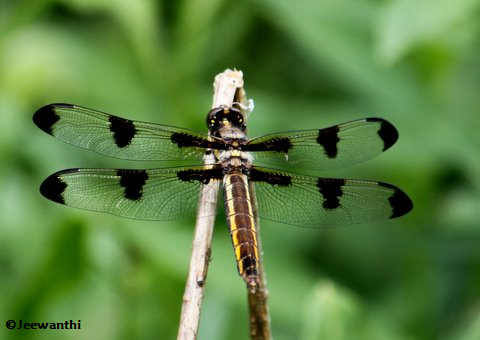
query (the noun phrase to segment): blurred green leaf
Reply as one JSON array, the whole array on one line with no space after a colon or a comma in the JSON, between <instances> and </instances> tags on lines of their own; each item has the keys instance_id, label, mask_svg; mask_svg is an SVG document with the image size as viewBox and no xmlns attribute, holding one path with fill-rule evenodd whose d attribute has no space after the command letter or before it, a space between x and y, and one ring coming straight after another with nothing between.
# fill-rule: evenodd
<instances>
[{"instance_id":1,"label":"blurred green leaf","mask_svg":"<svg viewBox=\"0 0 480 340\"><path fill-rule=\"evenodd\" d=\"M386 3L379 16L379 24L377 29L378 39L378 52L379 56L384 62L393 63L400 59L411 50L419 46L423 43L446 44L451 36L454 35L456 30L462 29L465 24L470 20L478 20L475 10L479 8L480 1L476 0L462 0L453 2L448 0L427 0L421 1L399 0L394 0Z\"/></svg>"},{"instance_id":2,"label":"blurred green leaf","mask_svg":"<svg viewBox=\"0 0 480 340\"><path fill-rule=\"evenodd\" d=\"M267 1L271 10L274 11L276 24L283 28L287 34L293 38L299 46L306 49L309 53L309 57L342 82L343 87L360 96L364 96L375 105L382 108L397 108L402 107L411 112L425 105L423 99L419 97L417 85L408 81L408 69L387 69L377 62L372 52L373 42L371 36L371 18L377 15L378 9L372 6L370 2L361 0L353 2L344 0L334 2L324 1L303 0L300 4L285 0L278 1Z\"/></svg>"},{"instance_id":3,"label":"blurred green leaf","mask_svg":"<svg viewBox=\"0 0 480 340\"><path fill-rule=\"evenodd\" d=\"M446 336L443 338L450 340L475 340L480 338L480 311L477 306L471 311L470 315L467 316L467 320L457 327L453 334L454 335Z\"/></svg>"},{"instance_id":4,"label":"blurred green leaf","mask_svg":"<svg viewBox=\"0 0 480 340\"><path fill-rule=\"evenodd\" d=\"M147 63L151 67L163 61L164 56L160 54L162 43L157 25L157 17L159 10L155 1L151 0L140 0L132 2L119 1L121 2L101 1L66 0L64 2L66 6L71 6L82 13L88 14L94 12L102 11L110 15L120 24L121 30L116 33L121 37L125 37L129 40L133 47L132 51L135 51L142 62Z\"/></svg>"},{"instance_id":5,"label":"blurred green leaf","mask_svg":"<svg viewBox=\"0 0 480 340\"><path fill-rule=\"evenodd\" d=\"M379 319L373 316L361 302L358 297L356 297L350 292L331 281L327 280L323 280L317 284L307 298L306 306L303 317L304 321L304 326L301 338L305 340L336 339L359 339L380 340L385 339L394 340L407 339L407 337L403 336L392 328L384 318Z\"/></svg>"},{"instance_id":6,"label":"blurred green leaf","mask_svg":"<svg viewBox=\"0 0 480 340\"><path fill-rule=\"evenodd\" d=\"M305 321L304 332L301 338L305 340L324 339L351 339L353 334L357 333L354 328L360 326L360 320L362 317L361 309L357 302L352 296L341 289L332 282L325 281L317 284L317 285L310 294L303 317Z\"/></svg>"}]
</instances>

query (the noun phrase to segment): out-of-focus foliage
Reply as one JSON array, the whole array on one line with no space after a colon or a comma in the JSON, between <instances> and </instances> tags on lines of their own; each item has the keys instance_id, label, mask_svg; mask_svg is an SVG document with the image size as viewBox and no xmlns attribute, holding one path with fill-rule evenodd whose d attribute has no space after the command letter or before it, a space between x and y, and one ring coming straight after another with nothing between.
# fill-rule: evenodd
<instances>
[{"instance_id":1,"label":"out-of-focus foliage","mask_svg":"<svg viewBox=\"0 0 480 340\"><path fill-rule=\"evenodd\" d=\"M291 0L239 1L214 0L150 1L46 0L42 1L3 1L0 5L0 287L0 339L8 336L62 338L67 334L80 339L170 339L175 337L191 244L193 220L164 223L134 221L61 207L41 198L37 186L50 172L69 167L152 167L156 164L130 163L102 157L57 142L35 127L30 119L36 108L51 102L75 103L132 118L204 130L205 114L210 107L213 76L228 67L244 70L247 93L256 101L256 109L249 119L251 136L279 130L319 127L367 116L380 116L393 122L400 132L399 142L387 153L367 163L326 175L378 179L399 185L414 199L414 211L399 220L313 231L262 222L262 236L270 294L270 306L274 339L450 339L473 340L480 336L480 0L439 1ZM236 272L233 253L222 213L217 222L199 339L247 339L248 330L245 287ZM9 331L3 325L7 319L38 321L82 320L82 331Z\"/></svg>"}]
</instances>

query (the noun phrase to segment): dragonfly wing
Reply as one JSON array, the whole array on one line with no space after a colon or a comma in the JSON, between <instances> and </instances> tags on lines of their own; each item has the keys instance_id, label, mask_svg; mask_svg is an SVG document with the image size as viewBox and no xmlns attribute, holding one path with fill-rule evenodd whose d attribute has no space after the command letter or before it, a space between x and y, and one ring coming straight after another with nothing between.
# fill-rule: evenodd
<instances>
[{"instance_id":1,"label":"dragonfly wing","mask_svg":"<svg viewBox=\"0 0 480 340\"><path fill-rule=\"evenodd\" d=\"M305 176L301 176L279 170L253 167L250 173L250 180L254 182L258 211L260 217L281 223L314 228L330 225L361 223L403 216L413 208L412 200L401 190L390 184L366 180L342 179Z\"/></svg>"},{"instance_id":2,"label":"dragonfly wing","mask_svg":"<svg viewBox=\"0 0 480 340\"><path fill-rule=\"evenodd\" d=\"M119 216L136 219L155 220L171 220L194 215L199 197L199 192L202 185L214 181L220 181L222 177L221 169L199 166L184 168L179 167L144 170L122 169L71 169L60 171L51 175L41 184L40 191L45 197L55 202L69 206L93 211L104 212Z\"/></svg>"},{"instance_id":3,"label":"dragonfly wing","mask_svg":"<svg viewBox=\"0 0 480 340\"><path fill-rule=\"evenodd\" d=\"M186 129L126 119L98 111L71 104L49 104L37 110L33 117L34 124L47 133L69 144L105 155L118 158L131 160L186 161L201 161L206 148L222 147L221 143L209 141L206 135L195 133Z\"/></svg>"},{"instance_id":4,"label":"dragonfly wing","mask_svg":"<svg viewBox=\"0 0 480 340\"><path fill-rule=\"evenodd\" d=\"M398 132L392 124L385 120L378 118L365 118L322 129L287 131L267 135L250 140L244 150L252 152L256 161L255 164L298 171L304 170L307 172L330 169L339 168L355 164L372 158L391 147L398 138Z\"/></svg>"}]
</instances>

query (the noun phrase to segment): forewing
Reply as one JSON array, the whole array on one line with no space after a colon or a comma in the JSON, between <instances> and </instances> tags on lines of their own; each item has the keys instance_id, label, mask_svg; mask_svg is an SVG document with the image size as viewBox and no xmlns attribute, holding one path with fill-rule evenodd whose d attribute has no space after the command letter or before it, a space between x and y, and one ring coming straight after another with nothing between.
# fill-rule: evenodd
<instances>
[{"instance_id":1,"label":"forewing","mask_svg":"<svg viewBox=\"0 0 480 340\"><path fill-rule=\"evenodd\" d=\"M392 124L385 120L378 118L365 118L321 129L290 131L275 133L252 139L245 147L245 151L252 151L257 164L273 167L300 170L322 170L342 167L365 161L372 158L391 147L398 138L398 132Z\"/></svg>"},{"instance_id":2,"label":"forewing","mask_svg":"<svg viewBox=\"0 0 480 340\"><path fill-rule=\"evenodd\" d=\"M205 135L194 133L190 130L145 122L129 120L91 109L69 104L50 104L39 109L33 116L34 123L42 130L67 143L105 155L122 159L137 160L155 160L166 161L175 160L179 161L186 160L201 161L206 147L215 147L214 143L208 141Z\"/></svg>"},{"instance_id":3,"label":"forewing","mask_svg":"<svg viewBox=\"0 0 480 340\"><path fill-rule=\"evenodd\" d=\"M60 171L50 176L41 184L40 191L45 197L58 203L77 208L108 213L119 216L137 219L154 220L172 220L187 216L191 216L195 213L199 197L198 194L202 184L221 180L221 171L198 166L186 168L170 168L143 170L123 169L71 169Z\"/></svg>"},{"instance_id":4,"label":"forewing","mask_svg":"<svg viewBox=\"0 0 480 340\"><path fill-rule=\"evenodd\" d=\"M324 226L360 223L399 217L407 213L413 208L413 204L407 195L398 188L390 184L374 181L300 176L278 170L254 167L250 173L250 180L254 182L255 191L258 205L258 213L260 217L282 223L313 228Z\"/></svg>"}]
</instances>

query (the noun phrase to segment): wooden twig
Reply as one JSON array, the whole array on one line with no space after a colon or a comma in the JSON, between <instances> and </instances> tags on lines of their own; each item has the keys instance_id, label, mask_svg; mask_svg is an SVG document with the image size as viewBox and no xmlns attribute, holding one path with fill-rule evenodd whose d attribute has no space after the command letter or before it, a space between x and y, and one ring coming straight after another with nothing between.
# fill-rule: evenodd
<instances>
[{"instance_id":1,"label":"wooden twig","mask_svg":"<svg viewBox=\"0 0 480 340\"><path fill-rule=\"evenodd\" d=\"M267 301L268 297L268 291L266 285L266 278L263 266L263 253L260 235L260 228L254 184L250 181L249 185L250 195L252 203L256 227L256 236L258 247L259 257L260 257L258 265L258 280L256 283L256 287L247 287L249 310L250 336L252 340L271 340L270 317Z\"/></svg>"},{"instance_id":2,"label":"wooden twig","mask_svg":"<svg viewBox=\"0 0 480 340\"><path fill-rule=\"evenodd\" d=\"M189 269L183 300L178 334L176 340L191 340L196 339L199 323L201 306L204 293L204 287L207 274L211 250L211 243L216 211L216 206L219 187L218 181L212 181L211 183L204 185L200 193L199 203L192 247L192 252ZM241 71L233 71L228 69L215 77L214 86L214 92L212 108L218 107L223 105L230 107L243 88L243 75ZM213 154L205 155L205 164L211 164L215 162Z\"/></svg>"}]
</instances>

